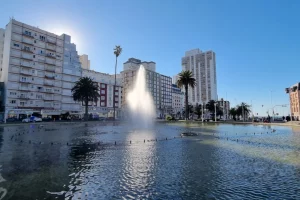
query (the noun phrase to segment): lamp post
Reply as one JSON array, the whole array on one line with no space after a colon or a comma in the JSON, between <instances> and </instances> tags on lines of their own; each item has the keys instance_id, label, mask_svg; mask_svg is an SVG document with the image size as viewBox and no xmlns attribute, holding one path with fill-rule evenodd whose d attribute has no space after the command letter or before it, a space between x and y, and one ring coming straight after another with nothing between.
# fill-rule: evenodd
<instances>
[{"instance_id":1,"label":"lamp post","mask_svg":"<svg viewBox=\"0 0 300 200\"><path fill-rule=\"evenodd\" d=\"M202 100L202 123L204 120L204 102Z\"/></svg>"},{"instance_id":2,"label":"lamp post","mask_svg":"<svg viewBox=\"0 0 300 200\"><path fill-rule=\"evenodd\" d=\"M216 116L216 109L217 103L216 102L214 103L215 109L215 123L217 121Z\"/></svg>"}]
</instances>

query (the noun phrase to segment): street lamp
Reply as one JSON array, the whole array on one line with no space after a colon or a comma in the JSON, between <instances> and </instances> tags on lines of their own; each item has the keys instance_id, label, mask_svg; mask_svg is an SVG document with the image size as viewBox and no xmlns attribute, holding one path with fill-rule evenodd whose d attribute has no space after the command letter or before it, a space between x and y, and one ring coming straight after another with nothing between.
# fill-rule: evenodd
<instances>
[{"instance_id":1,"label":"street lamp","mask_svg":"<svg viewBox=\"0 0 300 200\"><path fill-rule=\"evenodd\" d=\"M216 116L216 109L217 103L216 102L214 103L215 109L215 123L217 121Z\"/></svg>"}]
</instances>

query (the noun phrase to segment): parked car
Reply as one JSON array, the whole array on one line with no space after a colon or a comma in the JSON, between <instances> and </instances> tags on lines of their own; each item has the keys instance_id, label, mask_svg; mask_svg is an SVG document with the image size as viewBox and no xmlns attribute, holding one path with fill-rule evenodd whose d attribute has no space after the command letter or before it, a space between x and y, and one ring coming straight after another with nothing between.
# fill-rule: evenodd
<instances>
[{"instance_id":1,"label":"parked car","mask_svg":"<svg viewBox=\"0 0 300 200\"><path fill-rule=\"evenodd\" d=\"M21 121L25 123L26 123L30 122L30 118L26 118Z\"/></svg>"},{"instance_id":2,"label":"parked car","mask_svg":"<svg viewBox=\"0 0 300 200\"><path fill-rule=\"evenodd\" d=\"M30 118L30 122L42 122L42 118L37 117L35 116L31 116Z\"/></svg>"}]
</instances>

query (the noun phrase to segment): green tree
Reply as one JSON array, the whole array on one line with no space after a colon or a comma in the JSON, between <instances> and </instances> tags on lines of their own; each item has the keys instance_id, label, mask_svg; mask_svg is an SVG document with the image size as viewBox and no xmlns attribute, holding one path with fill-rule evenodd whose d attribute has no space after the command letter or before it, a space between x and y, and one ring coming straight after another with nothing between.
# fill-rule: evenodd
<instances>
[{"instance_id":1,"label":"green tree","mask_svg":"<svg viewBox=\"0 0 300 200\"><path fill-rule=\"evenodd\" d=\"M199 119L202 114L202 106L203 105L199 104L195 106L194 112L197 116L197 119Z\"/></svg>"},{"instance_id":2,"label":"green tree","mask_svg":"<svg viewBox=\"0 0 300 200\"><path fill-rule=\"evenodd\" d=\"M114 86L114 90L113 94L115 92L116 86L116 79L117 63L117 59L122 52L122 48L121 47L117 45L116 47L115 45L114 54L116 56L115 65L115 79ZM114 110L113 115L114 121L115 119L115 102L113 102L113 106Z\"/></svg>"},{"instance_id":3,"label":"green tree","mask_svg":"<svg viewBox=\"0 0 300 200\"><path fill-rule=\"evenodd\" d=\"M206 108L209 112L214 113L215 111L215 103L217 103L213 100L211 100L206 104Z\"/></svg>"},{"instance_id":4,"label":"green tree","mask_svg":"<svg viewBox=\"0 0 300 200\"><path fill-rule=\"evenodd\" d=\"M181 88L184 87L185 91L185 108L186 110L185 115L186 121L189 117L188 106L188 87L194 88L195 84L196 86L196 81L194 77L193 79L193 75L191 71L187 70L188 71L182 71L182 72L178 74L177 86Z\"/></svg>"},{"instance_id":5,"label":"green tree","mask_svg":"<svg viewBox=\"0 0 300 200\"><path fill-rule=\"evenodd\" d=\"M250 106L247 104L243 102L239 105L237 105L236 112L236 113L238 116L242 116L244 118L250 114Z\"/></svg>"},{"instance_id":6,"label":"green tree","mask_svg":"<svg viewBox=\"0 0 300 200\"><path fill-rule=\"evenodd\" d=\"M99 93L99 88L98 84L95 84L91 78L87 77L81 77L75 84L71 91L72 91L72 93L74 101L79 101L85 104L85 119L88 120L88 102L92 101L94 102L98 101Z\"/></svg>"},{"instance_id":7,"label":"green tree","mask_svg":"<svg viewBox=\"0 0 300 200\"><path fill-rule=\"evenodd\" d=\"M229 114L233 117L234 121L236 118L237 112L236 108L231 108L229 111Z\"/></svg>"}]
</instances>

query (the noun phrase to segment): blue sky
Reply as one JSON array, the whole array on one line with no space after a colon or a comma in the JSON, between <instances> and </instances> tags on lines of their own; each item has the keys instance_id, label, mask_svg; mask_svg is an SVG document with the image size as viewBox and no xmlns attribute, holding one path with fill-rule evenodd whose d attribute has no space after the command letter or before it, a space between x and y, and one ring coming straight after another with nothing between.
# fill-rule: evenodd
<instances>
[{"instance_id":1,"label":"blue sky","mask_svg":"<svg viewBox=\"0 0 300 200\"><path fill-rule=\"evenodd\" d=\"M139 0L75 1L55 1L5 0L1 3L0 26L4 27L12 16L17 20L58 34L65 33L70 34L80 54L89 54L92 69L107 73L114 73L114 60L113 49L115 45L123 46L123 52L119 59L118 71L122 70L122 65L128 58L133 57L148 61L156 61L158 73L172 76L181 71L181 58L187 50L198 48L205 51L212 50L216 52L218 88L218 96L228 99L234 105L243 101L253 105L254 112L265 116L267 108L271 108L271 90L272 92L273 105L286 104L290 102L283 89L299 81L300 45L300 1L294 0L284 1L276 0L253 0L249 1L229 0L210 1L192 0L181 1L169 0L160 1L156 0L143 1ZM276 112L287 114L289 109L277 107Z\"/></svg>"}]
</instances>

